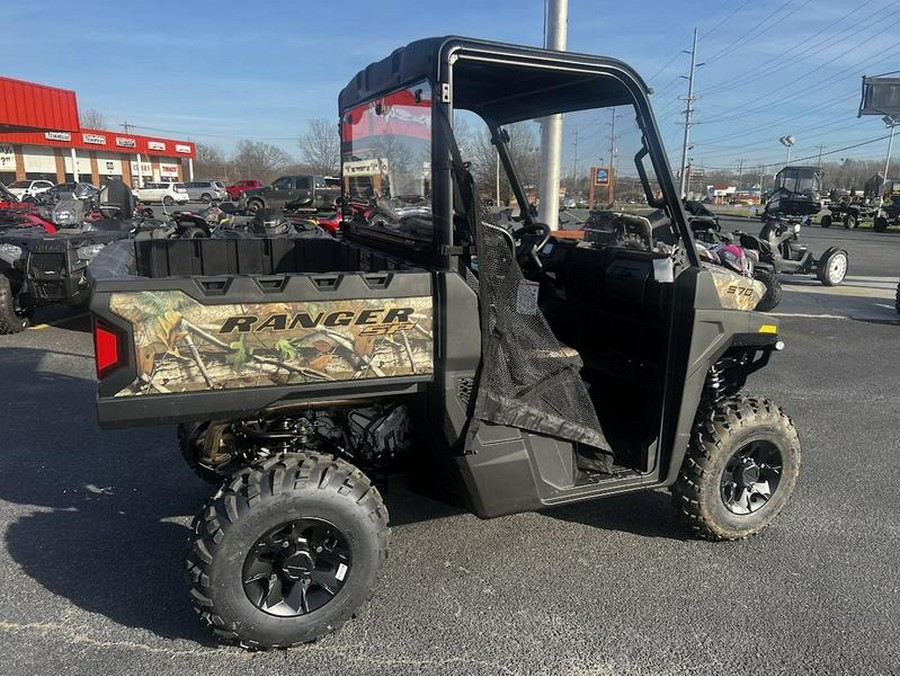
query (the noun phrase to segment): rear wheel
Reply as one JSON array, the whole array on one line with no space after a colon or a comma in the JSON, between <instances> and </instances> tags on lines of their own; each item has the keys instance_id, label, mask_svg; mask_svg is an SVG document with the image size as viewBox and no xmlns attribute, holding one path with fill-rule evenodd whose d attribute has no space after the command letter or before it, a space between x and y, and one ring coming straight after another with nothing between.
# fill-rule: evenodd
<instances>
[{"instance_id":1,"label":"rear wheel","mask_svg":"<svg viewBox=\"0 0 900 676\"><path fill-rule=\"evenodd\" d=\"M174 199L170 196L165 196L162 201L163 204L167 206L173 206L175 203Z\"/></svg>"},{"instance_id":2,"label":"rear wheel","mask_svg":"<svg viewBox=\"0 0 900 676\"><path fill-rule=\"evenodd\" d=\"M844 219L844 227L847 229L855 229L858 224L858 217L852 214L847 214Z\"/></svg>"},{"instance_id":3,"label":"rear wheel","mask_svg":"<svg viewBox=\"0 0 900 676\"><path fill-rule=\"evenodd\" d=\"M18 333L24 330L29 325L29 319L26 313L17 311L15 301L8 278L0 274L0 334L11 334Z\"/></svg>"},{"instance_id":4,"label":"rear wheel","mask_svg":"<svg viewBox=\"0 0 900 676\"><path fill-rule=\"evenodd\" d=\"M178 424L177 435L181 453L190 469L203 480L217 487L238 468L238 460L233 456L234 442L228 423L204 421L206 422Z\"/></svg>"},{"instance_id":5,"label":"rear wheel","mask_svg":"<svg viewBox=\"0 0 900 676\"><path fill-rule=\"evenodd\" d=\"M836 286L843 282L847 272L849 256L847 252L841 249L829 249L818 262L816 274L820 282L826 286Z\"/></svg>"},{"instance_id":6,"label":"rear wheel","mask_svg":"<svg viewBox=\"0 0 900 676\"><path fill-rule=\"evenodd\" d=\"M256 212L264 208L264 203L259 200L253 199L247 202L247 211L251 214L256 214Z\"/></svg>"},{"instance_id":7,"label":"rear wheel","mask_svg":"<svg viewBox=\"0 0 900 676\"><path fill-rule=\"evenodd\" d=\"M193 522L193 545L186 561L194 608L219 635L249 648L283 648L310 641L340 628L370 596L387 553L388 516L380 495L362 472L342 460L312 452L289 454L238 472L210 501Z\"/></svg>"},{"instance_id":8,"label":"rear wheel","mask_svg":"<svg viewBox=\"0 0 900 676\"><path fill-rule=\"evenodd\" d=\"M213 200L212 199L211 195L207 193L203 193L201 196L201 200L202 202L207 204L211 202Z\"/></svg>"},{"instance_id":9,"label":"rear wheel","mask_svg":"<svg viewBox=\"0 0 900 676\"><path fill-rule=\"evenodd\" d=\"M782 286L774 271L764 268L755 268L753 277L765 285L766 289L765 293L757 305L755 309L762 312L772 311L780 302L782 295Z\"/></svg>"},{"instance_id":10,"label":"rear wheel","mask_svg":"<svg viewBox=\"0 0 900 676\"><path fill-rule=\"evenodd\" d=\"M827 214L822 216L820 223L822 228L830 228L832 221L832 216Z\"/></svg>"},{"instance_id":11,"label":"rear wheel","mask_svg":"<svg viewBox=\"0 0 900 676\"><path fill-rule=\"evenodd\" d=\"M874 221L873 228L875 232L881 233L886 231L888 226L888 220L884 217L877 217Z\"/></svg>"},{"instance_id":12,"label":"rear wheel","mask_svg":"<svg viewBox=\"0 0 900 676\"><path fill-rule=\"evenodd\" d=\"M789 417L770 400L741 396L720 401L705 418L696 425L682 468L673 490L673 499L682 516L698 535L709 540L737 540L756 534L768 525L788 502L798 477L801 454L798 435Z\"/></svg>"},{"instance_id":13,"label":"rear wheel","mask_svg":"<svg viewBox=\"0 0 900 676\"><path fill-rule=\"evenodd\" d=\"M900 314L900 283L898 283L898 285L895 298L895 308L898 314Z\"/></svg>"}]
</instances>

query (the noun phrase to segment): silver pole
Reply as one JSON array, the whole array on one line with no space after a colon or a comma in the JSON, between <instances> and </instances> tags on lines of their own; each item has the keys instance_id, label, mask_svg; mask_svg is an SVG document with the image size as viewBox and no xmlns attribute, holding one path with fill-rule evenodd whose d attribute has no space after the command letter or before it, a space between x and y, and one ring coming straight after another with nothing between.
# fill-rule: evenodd
<instances>
[{"instance_id":1,"label":"silver pole","mask_svg":"<svg viewBox=\"0 0 900 676\"><path fill-rule=\"evenodd\" d=\"M73 178L76 183L80 181L77 163L77 156L75 147L71 147L71 156L73 171Z\"/></svg>"},{"instance_id":2,"label":"silver pole","mask_svg":"<svg viewBox=\"0 0 900 676\"><path fill-rule=\"evenodd\" d=\"M563 120L563 114L557 114L541 119L541 136L542 168L539 191L540 199L539 220L549 225L552 230L558 229L559 217L559 189ZM568 0L548 0L548 12L545 41L547 49L566 51L567 34ZM527 209L527 205L522 206Z\"/></svg>"},{"instance_id":3,"label":"silver pole","mask_svg":"<svg viewBox=\"0 0 900 676\"><path fill-rule=\"evenodd\" d=\"M496 169L495 176L495 185L496 199L495 203L496 207L501 207L500 182L500 160L499 151L495 150Z\"/></svg>"},{"instance_id":4,"label":"silver pole","mask_svg":"<svg viewBox=\"0 0 900 676\"><path fill-rule=\"evenodd\" d=\"M897 122L895 120L890 126L889 143L883 177L883 181L880 193L879 203L879 207L883 205L884 201L884 194L887 184L892 152L894 133Z\"/></svg>"},{"instance_id":5,"label":"silver pole","mask_svg":"<svg viewBox=\"0 0 900 676\"><path fill-rule=\"evenodd\" d=\"M696 61L698 32L695 27L693 37L693 41L691 53L691 61L689 77L689 90L686 102L683 144L681 163L682 172L681 177L681 197L687 197L687 155L689 143L691 123L691 117L693 112L694 92L694 78L696 67Z\"/></svg>"}]
</instances>

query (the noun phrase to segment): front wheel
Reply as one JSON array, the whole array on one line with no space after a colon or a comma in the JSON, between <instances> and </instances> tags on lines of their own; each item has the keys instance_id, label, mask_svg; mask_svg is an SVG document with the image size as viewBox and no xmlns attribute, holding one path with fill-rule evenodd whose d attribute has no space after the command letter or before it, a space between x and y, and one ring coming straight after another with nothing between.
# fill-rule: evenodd
<instances>
[{"instance_id":1,"label":"front wheel","mask_svg":"<svg viewBox=\"0 0 900 676\"><path fill-rule=\"evenodd\" d=\"M780 303L782 295L782 285L775 272L766 268L756 268L754 271L754 278L764 284L766 290L765 293L758 303L755 309L762 312L767 312L772 310Z\"/></svg>"},{"instance_id":2,"label":"front wheel","mask_svg":"<svg viewBox=\"0 0 900 676\"><path fill-rule=\"evenodd\" d=\"M767 399L738 396L717 403L708 415L696 425L678 478L673 488L673 499L682 516L698 535L708 540L737 540L756 534L768 525L786 505L796 484L800 466L801 452L799 438L791 420L781 409Z\"/></svg>"},{"instance_id":3,"label":"front wheel","mask_svg":"<svg viewBox=\"0 0 900 676\"><path fill-rule=\"evenodd\" d=\"M174 199L170 196L165 196L162 201L162 203L166 206L173 206L175 203Z\"/></svg>"},{"instance_id":4,"label":"front wheel","mask_svg":"<svg viewBox=\"0 0 900 676\"><path fill-rule=\"evenodd\" d=\"M858 225L858 217L852 214L848 214L844 220L844 227L847 229L856 229Z\"/></svg>"},{"instance_id":5,"label":"front wheel","mask_svg":"<svg viewBox=\"0 0 900 676\"><path fill-rule=\"evenodd\" d=\"M816 273L819 280L824 286L835 286L841 284L845 279L848 268L849 255L845 250L832 248L825 252L821 259L819 260Z\"/></svg>"},{"instance_id":6,"label":"front wheel","mask_svg":"<svg viewBox=\"0 0 900 676\"><path fill-rule=\"evenodd\" d=\"M344 461L324 454L310 452L285 455L236 472L193 521L193 545L186 561L194 609L221 636L249 648L284 648L316 639L341 627L370 597L387 552L388 515L379 493L361 471Z\"/></svg>"},{"instance_id":7,"label":"front wheel","mask_svg":"<svg viewBox=\"0 0 900 676\"><path fill-rule=\"evenodd\" d=\"M211 203L212 199L211 195L207 193L203 193L201 196L201 201L206 204Z\"/></svg>"},{"instance_id":8,"label":"front wheel","mask_svg":"<svg viewBox=\"0 0 900 676\"><path fill-rule=\"evenodd\" d=\"M886 231L888 226L888 220L884 217L877 217L874 221L873 230L880 233Z\"/></svg>"},{"instance_id":9,"label":"front wheel","mask_svg":"<svg viewBox=\"0 0 900 676\"><path fill-rule=\"evenodd\" d=\"M258 200L250 200L247 204L247 210L251 215L255 215L258 211L264 208L264 203Z\"/></svg>"},{"instance_id":10,"label":"front wheel","mask_svg":"<svg viewBox=\"0 0 900 676\"><path fill-rule=\"evenodd\" d=\"M831 227L832 221L832 216L827 214L822 216L820 223L821 227L826 229Z\"/></svg>"},{"instance_id":11,"label":"front wheel","mask_svg":"<svg viewBox=\"0 0 900 676\"><path fill-rule=\"evenodd\" d=\"M895 308L898 314L900 314L900 283L898 283L898 285L895 298Z\"/></svg>"},{"instance_id":12,"label":"front wheel","mask_svg":"<svg viewBox=\"0 0 900 676\"><path fill-rule=\"evenodd\" d=\"M29 319L27 314L17 311L15 301L10 284L9 279L0 273L0 334L12 334L21 332L30 324Z\"/></svg>"}]
</instances>

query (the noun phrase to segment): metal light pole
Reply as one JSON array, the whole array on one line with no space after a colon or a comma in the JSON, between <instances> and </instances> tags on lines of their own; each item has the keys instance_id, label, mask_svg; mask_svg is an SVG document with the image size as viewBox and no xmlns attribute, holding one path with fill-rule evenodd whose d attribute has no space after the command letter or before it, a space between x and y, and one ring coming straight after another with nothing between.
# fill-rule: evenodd
<instances>
[{"instance_id":1,"label":"metal light pole","mask_svg":"<svg viewBox=\"0 0 900 676\"><path fill-rule=\"evenodd\" d=\"M888 150L884 170L882 187L880 193L879 206L883 205L884 199L884 194L888 179L888 173L890 169L890 166L895 128L900 120L900 118L888 115L887 115L882 118L884 122L890 129Z\"/></svg>"},{"instance_id":2,"label":"metal light pole","mask_svg":"<svg viewBox=\"0 0 900 676\"><path fill-rule=\"evenodd\" d=\"M540 197L539 220L554 230L558 229L559 219L559 189L563 120L562 114L557 114L541 119L541 160L542 168L539 191ZM547 20L545 40L545 48L561 51L566 51L567 33L568 0L548 0Z\"/></svg>"}]
</instances>

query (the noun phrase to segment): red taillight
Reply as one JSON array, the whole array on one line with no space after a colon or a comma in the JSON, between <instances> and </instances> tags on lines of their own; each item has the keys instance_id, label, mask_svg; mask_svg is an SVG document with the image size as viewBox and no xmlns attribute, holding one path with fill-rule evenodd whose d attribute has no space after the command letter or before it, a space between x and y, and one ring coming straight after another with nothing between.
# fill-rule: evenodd
<instances>
[{"instance_id":1,"label":"red taillight","mask_svg":"<svg viewBox=\"0 0 900 676\"><path fill-rule=\"evenodd\" d=\"M102 379L108 372L119 364L119 340L117 334L101 325L100 320L95 320L94 327L95 359L97 374L98 379Z\"/></svg>"}]
</instances>

